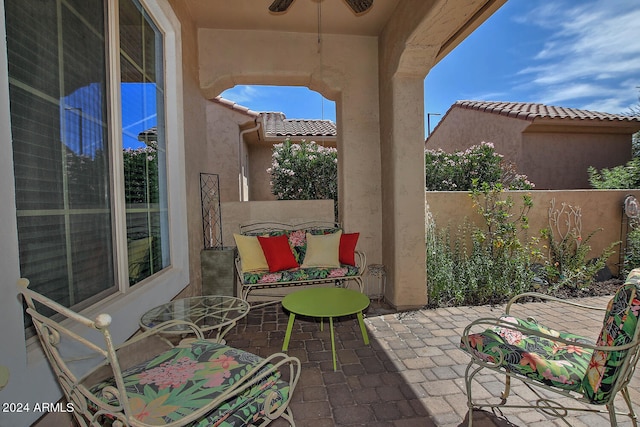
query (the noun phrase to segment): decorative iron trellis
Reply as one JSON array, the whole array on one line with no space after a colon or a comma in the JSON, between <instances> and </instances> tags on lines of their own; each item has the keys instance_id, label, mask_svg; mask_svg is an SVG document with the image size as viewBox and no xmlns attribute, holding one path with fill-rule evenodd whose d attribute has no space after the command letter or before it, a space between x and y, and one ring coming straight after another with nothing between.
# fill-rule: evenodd
<instances>
[{"instance_id":1,"label":"decorative iron trellis","mask_svg":"<svg viewBox=\"0 0 640 427\"><path fill-rule=\"evenodd\" d=\"M223 247L222 238L222 229L220 199L220 187L218 174L200 173L201 204L202 208L202 218L204 246L205 249L220 249Z\"/></svg>"}]
</instances>

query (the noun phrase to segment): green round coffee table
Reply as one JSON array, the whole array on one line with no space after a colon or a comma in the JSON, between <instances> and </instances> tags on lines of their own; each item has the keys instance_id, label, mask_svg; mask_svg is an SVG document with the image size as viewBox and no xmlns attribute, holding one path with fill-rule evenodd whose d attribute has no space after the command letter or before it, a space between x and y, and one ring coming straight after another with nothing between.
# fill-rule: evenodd
<instances>
[{"instance_id":1,"label":"green round coffee table","mask_svg":"<svg viewBox=\"0 0 640 427\"><path fill-rule=\"evenodd\" d=\"M336 370L336 362L335 341L333 325L333 318L356 314L365 346L369 344L369 338L364 324L362 311L368 307L370 300L366 295L353 290L336 287L323 287L306 289L294 292L285 296L282 302L283 307L290 312L290 315L282 349L285 352L288 348L292 329L296 315L322 318L329 318L333 363L334 370Z\"/></svg>"}]
</instances>

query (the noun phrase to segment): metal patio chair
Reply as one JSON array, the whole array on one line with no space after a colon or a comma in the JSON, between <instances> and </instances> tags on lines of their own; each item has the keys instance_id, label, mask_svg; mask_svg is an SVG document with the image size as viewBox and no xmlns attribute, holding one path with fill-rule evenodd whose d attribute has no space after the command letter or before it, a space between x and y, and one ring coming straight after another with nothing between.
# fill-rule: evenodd
<instances>
[{"instance_id":1,"label":"metal patio chair","mask_svg":"<svg viewBox=\"0 0 640 427\"><path fill-rule=\"evenodd\" d=\"M109 329L112 319L108 314L101 314L91 320L29 289L29 280L19 279L19 290L26 304L26 311L31 317L42 347L68 403L74 406L73 414L80 426L132 426L212 426L237 427L250 425L263 426L280 417L284 418L291 426L295 426L292 413L288 405L300 375L299 359L280 353L265 358L206 339L195 324L177 320L166 322L137 335L118 346L114 345ZM165 329L174 327L178 324L193 331L194 338L190 338L175 346L159 335ZM154 347L161 347L159 352L150 352Z\"/></svg>"},{"instance_id":2,"label":"metal patio chair","mask_svg":"<svg viewBox=\"0 0 640 427\"><path fill-rule=\"evenodd\" d=\"M635 269L628 276L625 282L610 301L607 308L590 307L536 293L527 293L515 296L507 304L505 314L498 318L484 318L474 321L465 328L461 341L461 348L471 356L465 375L469 412L469 427L473 422L473 409L486 408L535 408L548 415L559 418L569 425L565 417L571 411L582 411L604 413L608 414L612 427L617 425L617 415L624 415L630 418L633 425L637 427L637 421L627 386L633 375L638 358L640 347L638 318L640 314L640 269ZM600 310L605 313L601 331L594 340L566 331L557 331L540 324L532 317L520 318L509 315L514 302L528 296L592 310ZM505 388L497 404L487 400L475 402L472 395L472 379L485 368L506 375ZM528 404L507 404L512 378L520 380L537 396L537 400ZM615 409L614 401L619 392L624 399L629 412L620 412ZM587 405L566 405L567 397ZM477 333L478 325L486 330Z\"/></svg>"}]
</instances>

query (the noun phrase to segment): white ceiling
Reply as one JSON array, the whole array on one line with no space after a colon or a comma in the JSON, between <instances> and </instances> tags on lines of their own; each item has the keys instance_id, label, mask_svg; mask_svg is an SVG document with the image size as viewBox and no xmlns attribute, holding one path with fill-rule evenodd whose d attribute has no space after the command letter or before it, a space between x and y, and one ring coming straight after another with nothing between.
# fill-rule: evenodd
<instances>
[{"instance_id":1,"label":"white ceiling","mask_svg":"<svg viewBox=\"0 0 640 427\"><path fill-rule=\"evenodd\" d=\"M374 36L380 33L391 16L400 0L375 0L371 8L366 12L357 17L343 0L295 0L286 13L280 14L273 14L267 9L273 0L183 0L191 14L198 27L236 30L247 29L314 33L318 33L318 15L321 15L321 29L322 33L341 34L352 34Z\"/></svg>"}]
</instances>

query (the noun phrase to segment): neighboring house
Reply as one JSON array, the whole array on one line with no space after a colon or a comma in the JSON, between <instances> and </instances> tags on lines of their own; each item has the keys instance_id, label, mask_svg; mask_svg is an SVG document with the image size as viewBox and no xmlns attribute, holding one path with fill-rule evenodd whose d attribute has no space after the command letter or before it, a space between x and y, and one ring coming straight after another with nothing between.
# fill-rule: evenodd
<instances>
[{"instance_id":1,"label":"neighboring house","mask_svg":"<svg viewBox=\"0 0 640 427\"><path fill-rule=\"evenodd\" d=\"M220 174L221 201L254 201L275 200L275 196L271 195L270 177L266 170L271 166L271 158L273 145L288 139L294 142L313 141L321 145L336 148L336 123L329 120L301 119L287 119L282 112L256 112L218 96L207 107L208 126L207 133L207 143L226 155L221 157L220 153L211 159L206 172Z\"/></svg>"},{"instance_id":2,"label":"neighboring house","mask_svg":"<svg viewBox=\"0 0 640 427\"><path fill-rule=\"evenodd\" d=\"M518 173L524 174L536 185L535 189L569 189L590 188L587 171L589 165L599 169L621 165L630 160L632 135L640 129L640 117L635 117L531 103L475 101L458 101L450 108L426 141L425 149L442 149L447 152L461 151L485 141L494 143L497 153L504 155L505 161L515 163Z\"/></svg>"},{"instance_id":3,"label":"neighboring house","mask_svg":"<svg viewBox=\"0 0 640 427\"><path fill-rule=\"evenodd\" d=\"M209 138L217 127L208 111L212 99L233 86L243 84L305 86L336 102L336 123L339 129L339 218L346 230L360 231L359 248L366 252L368 263L386 265L386 300L400 310L421 307L427 302L424 239L424 78L430 70L500 7L507 0L468 0L460 3L444 0L376 0L369 12L357 16L341 1L295 1L287 14L270 14L267 3L253 0L98 0L64 1L21 0L0 2L0 234L2 238L0 318L2 322L0 365L9 367L10 379L3 390L4 402L56 402L62 394L36 341L26 336L23 306L17 298L16 281L22 275L62 303L92 317L102 312L111 314L113 339L118 344L138 331L140 316L146 311L176 297L200 294L202 287L200 255L203 244L200 172L216 172L213 161L227 162L232 169L238 156L229 144ZM148 183L132 191L124 185L123 148L146 148L137 139L140 121L144 130L157 125L158 151L138 172ZM29 426L42 414L32 413L0 413L0 425ZM238 126L250 133L252 117L230 111L237 124L229 127L227 141L238 141ZM141 256L133 244L142 246L149 266L142 275L129 269ZM237 202L245 214L261 208L252 202ZM144 224L144 235L130 228L130 224ZM322 35L318 32L319 4L322 9ZM92 364L88 357L80 365Z\"/></svg>"}]
</instances>

